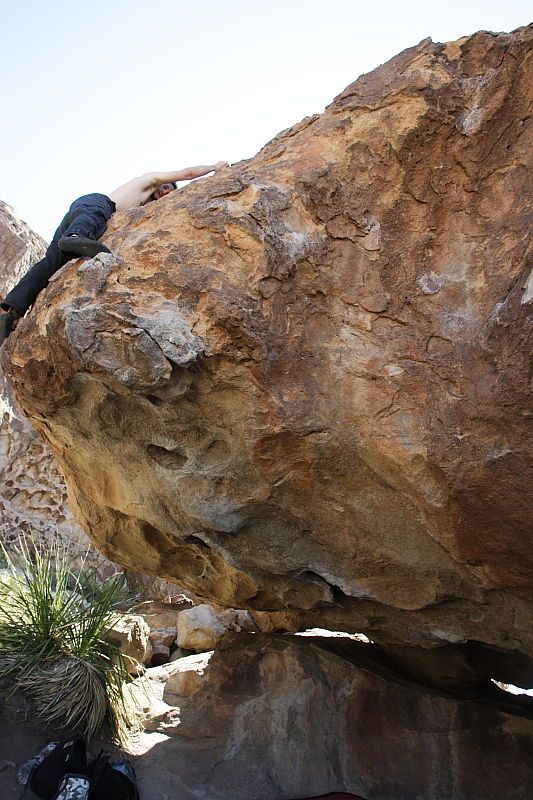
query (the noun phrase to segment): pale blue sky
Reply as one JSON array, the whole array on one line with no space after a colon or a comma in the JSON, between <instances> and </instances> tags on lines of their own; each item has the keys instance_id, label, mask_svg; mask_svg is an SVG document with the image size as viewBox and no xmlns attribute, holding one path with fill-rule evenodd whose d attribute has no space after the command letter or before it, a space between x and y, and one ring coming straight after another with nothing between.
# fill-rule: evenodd
<instances>
[{"instance_id":1,"label":"pale blue sky","mask_svg":"<svg viewBox=\"0 0 533 800\"><path fill-rule=\"evenodd\" d=\"M530 22L531 5L522 0L445 0L440 3L415 0L367 2L356 0L271 0L264 2L237 0L99 0L84 3L62 0L21 0L17 3L3 1L0 21L1 112L0 141L0 197L48 240L73 199L90 191L110 192L119 184L145 171L168 170L225 159L234 162L251 156L278 131L324 108L349 82L429 35L435 41L448 41L479 30L508 31Z\"/></svg>"}]
</instances>

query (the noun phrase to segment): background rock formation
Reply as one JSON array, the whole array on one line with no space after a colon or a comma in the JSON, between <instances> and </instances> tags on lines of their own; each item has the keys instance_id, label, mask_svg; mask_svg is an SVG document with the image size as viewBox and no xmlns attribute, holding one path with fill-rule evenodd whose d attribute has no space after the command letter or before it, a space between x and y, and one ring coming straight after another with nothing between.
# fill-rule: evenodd
<instances>
[{"instance_id":1,"label":"background rock formation","mask_svg":"<svg viewBox=\"0 0 533 800\"><path fill-rule=\"evenodd\" d=\"M530 405L527 393L532 288L527 246L531 219L527 182L531 143L527 121L531 27L508 35L482 33L445 45L424 41L348 87L325 111L280 134L253 159L150 204L113 217L105 241L115 254L67 265L8 342L1 357L20 404L55 453L66 480L74 513L104 554L126 566L178 581L200 596L239 608L298 610L303 624L363 631L417 672L412 648L481 646L485 674L533 683L531 506Z\"/></svg>"},{"instance_id":2,"label":"background rock formation","mask_svg":"<svg viewBox=\"0 0 533 800\"><path fill-rule=\"evenodd\" d=\"M65 484L48 447L30 423L17 409L10 386L0 370L0 408L2 415L0 434L0 540L8 545L22 533L30 534L34 540L49 543L57 537L68 546L73 559L82 557L90 547L90 541L81 527L76 523L68 506ZM4 297L30 267L43 256L47 244L22 221L18 219L10 206L0 200L0 297ZM93 549L93 561L104 563L104 559Z\"/></svg>"}]
</instances>

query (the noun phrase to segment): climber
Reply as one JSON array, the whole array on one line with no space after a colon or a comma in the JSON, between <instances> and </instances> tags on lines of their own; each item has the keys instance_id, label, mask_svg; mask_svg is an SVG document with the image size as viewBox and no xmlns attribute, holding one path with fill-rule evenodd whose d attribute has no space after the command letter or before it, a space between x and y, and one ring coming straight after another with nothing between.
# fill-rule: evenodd
<instances>
[{"instance_id":1,"label":"climber","mask_svg":"<svg viewBox=\"0 0 533 800\"><path fill-rule=\"evenodd\" d=\"M228 162L220 161L212 165L198 166L172 172L156 172L144 174L117 188L109 196L95 193L83 196L74 201L53 237L43 259L31 267L21 280L7 295L0 304L4 312L0 316L0 346L14 329L19 320L33 303L40 291L46 287L52 275L70 260L82 257L92 257L101 252L110 253L109 249L97 240L104 234L109 219L115 211L124 211L161 198L176 189L176 182L194 179L228 166Z\"/></svg>"}]
</instances>

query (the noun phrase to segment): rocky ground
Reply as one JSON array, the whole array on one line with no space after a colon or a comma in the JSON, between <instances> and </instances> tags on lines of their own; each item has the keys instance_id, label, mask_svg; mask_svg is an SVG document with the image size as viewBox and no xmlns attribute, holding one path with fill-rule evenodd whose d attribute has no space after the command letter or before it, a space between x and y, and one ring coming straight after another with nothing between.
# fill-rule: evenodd
<instances>
[{"instance_id":1,"label":"rocky ground","mask_svg":"<svg viewBox=\"0 0 533 800\"><path fill-rule=\"evenodd\" d=\"M51 729L31 719L31 713L21 697L17 696L5 704L0 715L0 797L4 800L19 800L22 790L16 779L17 769L40 750L49 741L57 740L62 734L56 730ZM145 768L143 764L143 754L153 746L152 737L141 734L127 751L116 747L106 737L95 739L90 746L90 755L94 758L102 748L110 750L118 756L124 754L134 763L138 778L142 800L177 800L174 776L167 771L149 766Z\"/></svg>"},{"instance_id":2,"label":"rocky ground","mask_svg":"<svg viewBox=\"0 0 533 800\"><path fill-rule=\"evenodd\" d=\"M132 671L138 675L132 685L143 720L142 732L134 735L127 749L137 772L143 800L226 800L230 796L245 800L277 800L318 795L334 791L387 800L449 800L490 800L499 795L511 800L529 800L533 792L533 773L528 759L533 747L533 700L504 694L493 686L479 685L458 692L416 683L363 636L325 632L289 633L261 632L248 611L220 609L182 599L174 604L152 601L137 606L109 631L127 652L148 665ZM0 798L18 798L15 769L50 740L63 736L35 721L19 696L4 705L0 730ZM264 629L283 627L279 616L259 619ZM109 744L101 739L92 743L92 753ZM169 652L162 654L156 647L165 638ZM166 663L155 665L164 654Z\"/></svg>"}]
</instances>

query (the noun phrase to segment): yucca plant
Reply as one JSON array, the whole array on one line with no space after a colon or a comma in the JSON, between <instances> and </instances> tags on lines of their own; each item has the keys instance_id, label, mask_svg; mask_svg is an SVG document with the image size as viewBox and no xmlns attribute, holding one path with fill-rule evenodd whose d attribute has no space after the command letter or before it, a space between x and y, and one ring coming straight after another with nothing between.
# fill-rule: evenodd
<instances>
[{"instance_id":1,"label":"yucca plant","mask_svg":"<svg viewBox=\"0 0 533 800\"><path fill-rule=\"evenodd\" d=\"M99 583L95 574L89 570L74 571L69 567L65 548L57 543L47 552L32 542L21 539L14 554L2 548L8 567L0 577L0 674L10 678L9 685L26 693L32 703L35 713L48 723L58 725L70 732L80 732L90 739L106 717L115 737L123 741L127 736L128 725L135 716L126 684L131 680L127 670L126 657L105 638L105 633L116 613L116 607L124 602L124 582L121 574Z\"/></svg>"}]
</instances>

